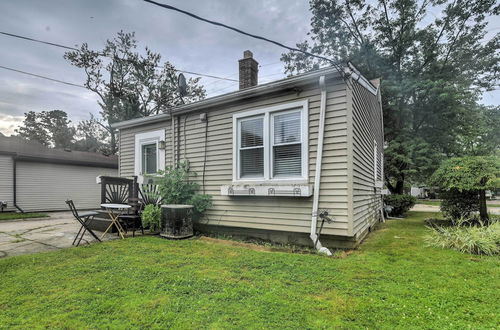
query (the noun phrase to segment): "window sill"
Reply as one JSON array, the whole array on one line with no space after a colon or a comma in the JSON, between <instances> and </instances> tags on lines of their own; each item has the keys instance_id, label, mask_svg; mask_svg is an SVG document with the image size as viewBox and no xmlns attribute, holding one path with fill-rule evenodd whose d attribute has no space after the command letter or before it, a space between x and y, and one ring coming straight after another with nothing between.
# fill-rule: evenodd
<instances>
[{"instance_id":1,"label":"window sill","mask_svg":"<svg viewBox=\"0 0 500 330\"><path fill-rule=\"evenodd\" d=\"M221 186L221 195L226 196L263 196L274 197L278 196L289 197L308 197L312 196L313 186L308 184L302 184L282 183L283 184L267 182L265 183L238 183L230 185L225 185Z\"/></svg>"},{"instance_id":2,"label":"window sill","mask_svg":"<svg viewBox=\"0 0 500 330\"><path fill-rule=\"evenodd\" d=\"M156 181L155 179L161 178L161 175L157 174L139 174L141 175L137 175L137 183L142 184L152 184Z\"/></svg>"}]
</instances>

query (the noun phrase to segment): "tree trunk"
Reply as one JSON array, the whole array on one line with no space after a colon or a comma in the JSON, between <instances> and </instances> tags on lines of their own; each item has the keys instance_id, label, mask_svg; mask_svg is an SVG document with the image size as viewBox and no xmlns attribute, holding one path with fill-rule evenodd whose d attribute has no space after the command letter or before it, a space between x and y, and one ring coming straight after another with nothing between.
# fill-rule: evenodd
<instances>
[{"instance_id":1,"label":"tree trunk","mask_svg":"<svg viewBox=\"0 0 500 330\"><path fill-rule=\"evenodd\" d=\"M403 194L404 192L404 181L405 180L401 179L396 182L396 185L392 185L389 181L390 180L386 180L386 185L391 194Z\"/></svg>"},{"instance_id":2,"label":"tree trunk","mask_svg":"<svg viewBox=\"0 0 500 330\"><path fill-rule=\"evenodd\" d=\"M479 193L479 211L480 217L483 222L487 222L490 220L489 219L487 211L486 198L486 194L485 190L480 190Z\"/></svg>"}]
</instances>

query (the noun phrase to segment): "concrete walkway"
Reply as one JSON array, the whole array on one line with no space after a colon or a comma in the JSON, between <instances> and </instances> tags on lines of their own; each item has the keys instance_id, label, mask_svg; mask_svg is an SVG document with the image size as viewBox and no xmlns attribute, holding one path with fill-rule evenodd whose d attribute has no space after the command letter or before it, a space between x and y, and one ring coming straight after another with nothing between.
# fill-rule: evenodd
<instances>
[{"instance_id":1,"label":"concrete walkway","mask_svg":"<svg viewBox=\"0 0 500 330\"><path fill-rule=\"evenodd\" d=\"M431 205L420 204L416 204L411 210L411 211L428 212L440 212L440 208L439 206ZM500 214L500 208L488 206L488 212L492 214Z\"/></svg>"},{"instance_id":2,"label":"concrete walkway","mask_svg":"<svg viewBox=\"0 0 500 330\"><path fill-rule=\"evenodd\" d=\"M64 248L72 247L72 243L80 227L80 225L74 218L70 212L56 212L54 213L49 213L50 218L38 218L0 221L0 258L10 256L56 250ZM95 243L96 241L93 237L86 233L79 246L89 243ZM118 238L115 234L107 234L103 240L109 240ZM95 232L99 238L102 232Z\"/></svg>"}]
</instances>

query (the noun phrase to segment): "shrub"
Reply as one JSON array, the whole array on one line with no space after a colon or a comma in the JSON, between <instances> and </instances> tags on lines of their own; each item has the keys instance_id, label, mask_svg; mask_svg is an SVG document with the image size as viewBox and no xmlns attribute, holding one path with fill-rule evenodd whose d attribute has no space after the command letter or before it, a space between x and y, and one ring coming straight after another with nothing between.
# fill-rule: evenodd
<instances>
[{"instance_id":1,"label":"shrub","mask_svg":"<svg viewBox=\"0 0 500 330\"><path fill-rule=\"evenodd\" d=\"M167 204L189 204L194 206L193 215L195 219L199 218L208 208L212 206L211 196L206 194L198 194L199 186L196 182L192 181L192 177L196 177L196 173L190 171L187 163L183 162L176 167L169 167L163 172L160 181L159 188L162 199L162 203Z\"/></svg>"},{"instance_id":2,"label":"shrub","mask_svg":"<svg viewBox=\"0 0 500 330\"><path fill-rule=\"evenodd\" d=\"M416 198L410 195L404 195L393 194L389 195L384 195L384 203L392 208L388 215L392 216L401 216L403 215L414 206L416 202Z\"/></svg>"},{"instance_id":3,"label":"shrub","mask_svg":"<svg viewBox=\"0 0 500 330\"><path fill-rule=\"evenodd\" d=\"M481 224L477 226L453 226L445 227L441 226L431 227L432 233L425 238L428 245L436 247L453 249L464 253L490 255L500 254L500 222L494 222L488 226L484 224Z\"/></svg>"},{"instance_id":4,"label":"shrub","mask_svg":"<svg viewBox=\"0 0 500 330\"><path fill-rule=\"evenodd\" d=\"M498 157L483 157L478 156L474 157L470 157L452 158L444 161L431 177L430 183L440 188L444 191L449 192L448 197L450 200L446 203L451 206L452 212L448 212L449 216L470 213L466 207L464 210L455 209L453 205L465 205L460 200L464 201L472 197L474 193L478 195L478 209L480 214L481 220L487 221L488 217L485 191L496 187L500 170L500 162ZM445 193L442 199L446 199L446 193ZM459 194L464 194L464 196L459 196Z\"/></svg>"},{"instance_id":5,"label":"shrub","mask_svg":"<svg viewBox=\"0 0 500 330\"><path fill-rule=\"evenodd\" d=\"M465 218L470 218L473 214L479 210L479 196L477 191L463 191L461 192L455 189L450 189L452 190L444 191L441 196L442 198L441 206L440 208L445 218L452 220L457 220Z\"/></svg>"},{"instance_id":6,"label":"shrub","mask_svg":"<svg viewBox=\"0 0 500 330\"><path fill-rule=\"evenodd\" d=\"M148 204L150 205L146 205L142 213L141 217L143 228L148 228L152 232L156 232L160 230L161 228L161 209L159 206L152 204Z\"/></svg>"}]
</instances>

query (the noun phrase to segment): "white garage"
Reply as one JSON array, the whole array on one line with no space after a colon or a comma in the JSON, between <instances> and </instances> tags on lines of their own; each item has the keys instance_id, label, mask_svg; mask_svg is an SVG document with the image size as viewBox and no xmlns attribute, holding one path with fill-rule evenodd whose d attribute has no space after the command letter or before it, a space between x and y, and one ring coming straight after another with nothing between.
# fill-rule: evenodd
<instances>
[{"instance_id":1,"label":"white garage","mask_svg":"<svg viewBox=\"0 0 500 330\"><path fill-rule=\"evenodd\" d=\"M3 211L21 211L26 212L68 210L64 200L72 199L78 209L90 209L99 208L100 200L100 186L96 182L96 177L101 175L112 176L117 176L118 161L116 156L107 156L96 153L51 149L32 141L27 141L13 137L0 137L0 200L7 204Z\"/></svg>"}]
</instances>

